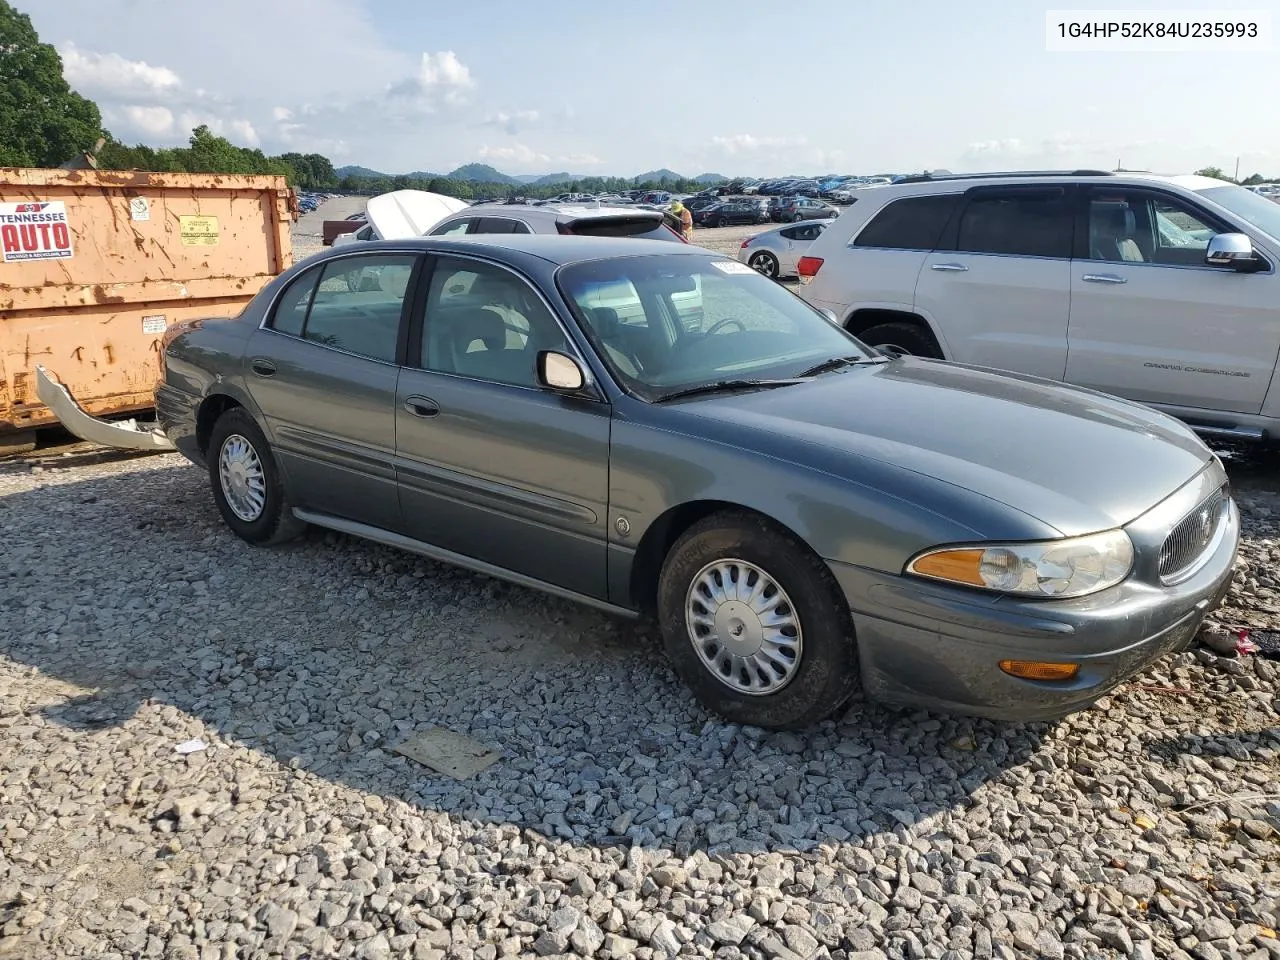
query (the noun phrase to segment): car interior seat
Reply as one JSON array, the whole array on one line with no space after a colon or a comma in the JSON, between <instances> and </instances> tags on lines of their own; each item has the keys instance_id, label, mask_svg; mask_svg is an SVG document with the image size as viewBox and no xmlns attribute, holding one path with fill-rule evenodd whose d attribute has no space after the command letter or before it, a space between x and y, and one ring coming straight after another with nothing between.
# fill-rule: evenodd
<instances>
[{"instance_id":1,"label":"car interior seat","mask_svg":"<svg viewBox=\"0 0 1280 960\"><path fill-rule=\"evenodd\" d=\"M1094 204L1090 212L1090 252L1093 259L1106 261L1145 262L1146 258L1136 238L1136 218L1131 208L1126 204Z\"/></svg>"}]
</instances>

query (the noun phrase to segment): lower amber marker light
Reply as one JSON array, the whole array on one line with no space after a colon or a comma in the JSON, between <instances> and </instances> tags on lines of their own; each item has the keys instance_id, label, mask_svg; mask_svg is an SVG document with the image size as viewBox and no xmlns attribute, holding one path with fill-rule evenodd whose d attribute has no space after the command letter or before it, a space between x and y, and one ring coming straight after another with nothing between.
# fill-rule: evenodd
<instances>
[{"instance_id":1,"label":"lower amber marker light","mask_svg":"<svg viewBox=\"0 0 1280 960\"><path fill-rule=\"evenodd\" d=\"M1073 679L1079 671L1079 664L1016 660L1007 659L999 661L999 668L1006 673L1017 678L1041 681L1061 681Z\"/></svg>"}]
</instances>

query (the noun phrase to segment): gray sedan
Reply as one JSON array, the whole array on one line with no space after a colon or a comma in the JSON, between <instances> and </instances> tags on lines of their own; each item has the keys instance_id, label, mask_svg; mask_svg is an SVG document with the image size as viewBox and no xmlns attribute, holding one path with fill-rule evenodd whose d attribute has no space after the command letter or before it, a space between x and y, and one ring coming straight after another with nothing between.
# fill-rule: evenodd
<instances>
[{"instance_id":1,"label":"gray sedan","mask_svg":"<svg viewBox=\"0 0 1280 960\"><path fill-rule=\"evenodd\" d=\"M734 721L771 728L801 728L835 712L860 688L879 700L1006 718L1050 718L1081 708L1167 652L1184 647L1229 586L1240 533L1222 464L1185 426L1148 408L1079 389L957 364L879 355L781 287L734 260L691 246L654 241L532 235L374 242L317 254L271 281L239 317L188 322L166 333L157 407L165 431L185 455L208 470L214 499L229 528L252 544L280 543L311 525L343 531L630 616L656 616L673 667L705 706Z\"/></svg>"},{"instance_id":2,"label":"gray sedan","mask_svg":"<svg viewBox=\"0 0 1280 960\"><path fill-rule=\"evenodd\" d=\"M796 276L798 271L798 261L805 253L810 245L832 221L820 220L787 225L768 229L745 239L739 249L738 260L747 264L762 274L773 279Z\"/></svg>"}]
</instances>

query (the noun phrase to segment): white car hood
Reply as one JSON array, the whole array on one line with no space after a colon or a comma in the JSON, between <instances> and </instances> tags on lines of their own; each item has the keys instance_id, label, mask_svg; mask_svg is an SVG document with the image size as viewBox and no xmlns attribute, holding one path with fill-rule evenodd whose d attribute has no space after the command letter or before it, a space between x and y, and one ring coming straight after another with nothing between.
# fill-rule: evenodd
<instances>
[{"instance_id":1,"label":"white car hood","mask_svg":"<svg viewBox=\"0 0 1280 960\"><path fill-rule=\"evenodd\" d=\"M406 189L375 196L367 202L366 215L378 239L389 240L407 239L422 236L442 219L467 207L467 203L459 199L426 191Z\"/></svg>"}]
</instances>

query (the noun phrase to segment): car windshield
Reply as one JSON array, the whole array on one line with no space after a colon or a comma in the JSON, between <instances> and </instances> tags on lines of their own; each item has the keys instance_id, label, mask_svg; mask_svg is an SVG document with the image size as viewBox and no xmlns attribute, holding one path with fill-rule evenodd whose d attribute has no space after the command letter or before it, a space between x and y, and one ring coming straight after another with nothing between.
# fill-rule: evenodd
<instances>
[{"instance_id":1,"label":"car windshield","mask_svg":"<svg viewBox=\"0 0 1280 960\"><path fill-rule=\"evenodd\" d=\"M1245 188L1233 185L1225 185L1196 191L1202 196L1220 205L1265 233L1280 243L1280 205Z\"/></svg>"},{"instance_id":2,"label":"car windshield","mask_svg":"<svg viewBox=\"0 0 1280 960\"><path fill-rule=\"evenodd\" d=\"M861 359L876 356L866 346L786 289L733 259L684 255L653 255L609 258L565 266L557 273L558 284L603 360L628 392L650 401L677 391L728 380L792 378L827 360L844 357Z\"/></svg>"}]
</instances>

